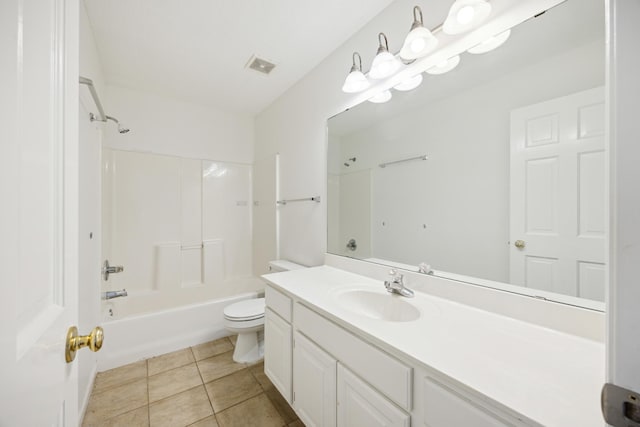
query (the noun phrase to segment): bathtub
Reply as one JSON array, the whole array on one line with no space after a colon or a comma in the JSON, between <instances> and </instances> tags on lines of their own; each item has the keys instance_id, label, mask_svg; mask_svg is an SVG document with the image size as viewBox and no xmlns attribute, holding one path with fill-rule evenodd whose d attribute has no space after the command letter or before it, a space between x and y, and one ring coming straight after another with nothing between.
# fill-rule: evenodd
<instances>
[{"instance_id":1,"label":"bathtub","mask_svg":"<svg viewBox=\"0 0 640 427\"><path fill-rule=\"evenodd\" d=\"M104 343L98 355L98 371L103 371L141 360L220 338L230 334L225 330L223 310L225 306L241 300L263 296L264 292L264 281L254 277L231 281L226 281L214 290L196 287L179 289L174 292L145 291L139 292L133 291L126 297L103 301L102 305L104 337Z\"/></svg>"}]
</instances>

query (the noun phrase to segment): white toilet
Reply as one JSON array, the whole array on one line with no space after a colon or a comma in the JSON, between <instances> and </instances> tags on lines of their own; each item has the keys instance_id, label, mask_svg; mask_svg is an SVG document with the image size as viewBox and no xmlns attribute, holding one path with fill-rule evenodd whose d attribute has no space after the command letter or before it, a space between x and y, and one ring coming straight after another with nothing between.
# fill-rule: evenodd
<instances>
[{"instance_id":1,"label":"white toilet","mask_svg":"<svg viewBox=\"0 0 640 427\"><path fill-rule=\"evenodd\" d=\"M253 363L262 359L264 351L263 335L265 307L265 298L257 298L240 301L232 304L224 308L225 327L228 331L238 335L233 357L234 361L240 363ZM269 270L271 273L307 268L303 266L284 260L269 261Z\"/></svg>"}]
</instances>

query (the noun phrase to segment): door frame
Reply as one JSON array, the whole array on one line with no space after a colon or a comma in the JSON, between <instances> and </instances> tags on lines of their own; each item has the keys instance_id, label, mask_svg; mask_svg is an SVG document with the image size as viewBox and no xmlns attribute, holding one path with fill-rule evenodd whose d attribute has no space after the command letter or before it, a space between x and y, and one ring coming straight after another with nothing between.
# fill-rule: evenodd
<instances>
[{"instance_id":1,"label":"door frame","mask_svg":"<svg viewBox=\"0 0 640 427\"><path fill-rule=\"evenodd\" d=\"M640 20L640 1L616 0L606 0L607 50L607 84L609 176L610 199L609 236L609 280L606 315L607 323L607 381L640 393L640 345L637 339L640 311L637 306L640 301L640 287L637 264L640 259L640 225L638 221L640 210L640 166L640 145L639 141L640 127L637 114L640 109L640 82L637 78L637 71L640 67L640 56L637 43L640 38L640 30L637 25Z\"/></svg>"}]
</instances>

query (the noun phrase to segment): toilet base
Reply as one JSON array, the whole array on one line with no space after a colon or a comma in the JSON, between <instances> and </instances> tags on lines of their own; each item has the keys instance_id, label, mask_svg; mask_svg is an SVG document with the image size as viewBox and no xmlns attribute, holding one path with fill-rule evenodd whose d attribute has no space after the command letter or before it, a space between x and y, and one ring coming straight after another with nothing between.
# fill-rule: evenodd
<instances>
[{"instance_id":1,"label":"toilet base","mask_svg":"<svg viewBox=\"0 0 640 427\"><path fill-rule=\"evenodd\" d=\"M259 341L258 331L248 332L239 333L237 339L233 356L234 363L254 363L260 361L264 356L264 344Z\"/></svg>"}]
</instances>

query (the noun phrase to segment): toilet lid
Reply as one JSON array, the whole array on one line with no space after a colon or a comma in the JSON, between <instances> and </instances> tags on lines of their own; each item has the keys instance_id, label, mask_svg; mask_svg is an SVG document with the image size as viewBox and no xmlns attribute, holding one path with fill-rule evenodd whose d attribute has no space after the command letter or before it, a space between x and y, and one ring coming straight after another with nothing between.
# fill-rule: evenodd
<instances>
[{"instance_id":1,"label":"toilet lid","mask_svg":"<svg viewBox=\"0 0 640 427\"><path fill-rule=\"evenodd\" d=\"M224 308L224 316L228 319L232 319L253 320L264 316L265 310L265 298L258 298L256 299L250 299L237 302Z\"/></svg>"}]
</instances>

